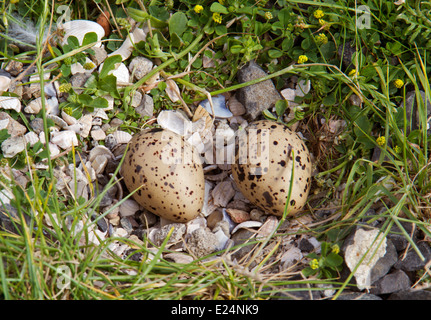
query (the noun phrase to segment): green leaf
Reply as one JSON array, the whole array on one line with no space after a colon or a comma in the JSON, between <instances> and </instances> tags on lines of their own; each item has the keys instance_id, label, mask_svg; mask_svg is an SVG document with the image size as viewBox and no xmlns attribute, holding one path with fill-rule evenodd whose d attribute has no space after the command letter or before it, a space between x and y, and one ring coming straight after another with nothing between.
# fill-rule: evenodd
<instances>
[{"instance_id":1,"label":"green leaf","mask_svg":"<svg viewBox=\"0 0 431 320\"><path fill-rule=\"evenodd\" d=\"M106 77L110 71L114 70L117 63L121 63L122 61L122 57L119 55L114 55L109 57L104 61L103 66L101 71L99 74L99 78L102 79Z\"/></svg>"},{"instance_id":2,"label":"green leaf","mask_svg":"<svg viewBox=\"0 0 431 320\"><path fill-rule=\"evenodd\" d=\"M282 99L280 100L278 100L275 104L276 112L279 118L280 117L284 114L284 113L288 106L288 102L286 100Z\"/></svg>"},{"instance_id":3,"label":"green leaf","mask_svg":"<svg viewBox=\"0 0 431 320\"><path fill-rule=\"evenodd\" d=\"M273 59L279 58L283 56L283 52L277 49L270 49L268 52L268 56Z\"/></svg>"},{"instance_id":4,"label":"green leaf","mask_svg":"<svg viewBox=\"0 0 431 320\"><path fill-rule=\"evenodd\" d=\"M103 78L104 79L99 80L99 87L100 89L110 93L110 95L114 98L120 99L121 97L117 89L117 78L113 75L109 75Z\"/></svg>"},{"instance_id":5,"label":"green leaf","mask_svg":"<svg viewBox=\"0 0 431 320\"><path fill-rule=\"evenodd\" d=\"M153 27L159 28L163 28L169 25L168 24L168 23L141 10L136 9L132 8L128 8L127 11L131 18L138 22L144 22L148 20L150 20ZM155 11L157 10L152 10Z\"/></svg>"},{"instance_id":6,"label":"green leaf","mask_svg":"<svg viewBox=\"0 0 431 320\"><path fill-rule=\"evenodd\" d=\"M184 45L184 41L181 38L177 33L173 33L171 36L171 45L174 47L179 48L183 43Z\"/></svg>"},{"instance_id":7,"label":"green leaf","mask_svg":"<svg viewBox=\"0 0 431 320\"><path fill-rule=\"evenodd\" d=\"M277 120L277 117L272 114L269 110L265 109L262 113L263 113L264 117L270 120Z\"/></svg>"},{"instance_id":8,"label":"green leaf","mask_svg":"<svg viewBox=\"0 0 431 320\"><path fill-rule=\"evenodd\" d=\"M104 98L100 97L96 97L90 104L89 106L91 107L98 108L107 108L109 106L108 101Z\"/></svg>"},{"instance_id":9,"label":"green leaf","mask_svg":"<svg viewBox=\"0 0 431 320\"><path fill-rule=\"evenodd\" d=\"M228 14L229 13L228 9L219 3L217 2L213 2L210 8L210 9L211 12L215 12L224 14Z\"/></svg>"},{"instance_id":10,"label":"green leaf","mask_svg":"<svg viewBox=\"0 0 431 320\"><path fill-rule=\"evenodd\" d=\"M335 93L332 93L324 97L322 101L325 106L331 106L335 105L337 101Z\"/></svg>"},{"instance_id":11,"label":"green leaf","mask_svg":"<svg viewBox=\"0 0 431 320\"><path fill-rule=\"evenodd\" d=\"M332 252L328 254L324 261L327 266L335 268L341 266L342 262L343 264L343 259L340 255L336 254L333 252Z\"/></svg>"},{"instance_id":12,"label":"green leaf","mask_svg":"<svg viewBox=\"0 0 431 320\"><path fill-rule=\"evenodd\" d=\"M186 31L187 27L188 20L186 16L183 12L177 11L179 12L174 13L169 20L169 32L171 36L175 33L181 38L182 34Z\"/></svg>"},{"instance_id":13,"label":"green leaf","mask_svg":"<svg viewBox=\"0 0 431 320\"><path fill-rule=\"evenodd\" d=\"M84 37L82 42L82 46L84 46L93 43L97 42L99 40L96 33L94 32L87 32Z\"/></svg>"},{"instance_id":14,"label":"green leaf","mask_svg":"<svg viewBox=\"0 0 431 320\"><path fill-rule=\"evenodd\" d=\"M308 277L316 274L318 270L317 269L313 269L310 267L305 267L302 271L303 275L307 278Z\"/></svg>"},{"instance_id":15,"label":"green leaf","mask_svg":"<svg viewBox=\"0 0 431 320\"><path fill-rule=\"evenodd\" d=\"M78 101L82 104L86 106L90 106L90 104L91 104L93 100L91 96L88 94L81 94L79 95L78 96Z\"/></svg>"}]
</instances>

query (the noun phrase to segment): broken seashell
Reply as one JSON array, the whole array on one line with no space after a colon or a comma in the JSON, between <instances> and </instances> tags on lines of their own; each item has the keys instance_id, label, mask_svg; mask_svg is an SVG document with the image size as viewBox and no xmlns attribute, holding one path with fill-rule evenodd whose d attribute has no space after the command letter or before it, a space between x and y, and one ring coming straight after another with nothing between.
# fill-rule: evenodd
<instances>
[{"instance_id":1,"label":"broken seashell","mask_svg":"<svg viewBox=\"0 0 431 320\"><path fill-rule=\"evenodd\" d=\"M246 113L246 110L243 104L242 104L234 95L230 97L228 101L229 109L232 112L233 116L238 116L242 115Z\"/></svg>"},{"instance_id":2,"label":"broken seashell","mask_svg":"<svg viewBox=\"0 0 431 320\"><path fill-rule=\"evenodd\" d=\"M141 207L140 206L135 200L128 198L129 199L125 199L120 205L120 213L121 217L124 217L133 215L138 211L139 211Z\"/></svg>"},{"instance_id":3,"label":"broken seashell","mask_svg":"<svg viewBox=\"0 0 431 320\"><path fill-rule=\"evenodd\" d=\"M13 110L14 110L19 113L20 111L21 113L21 104L20 100L16 97L0 96L0 109Z\"/></svg>"},{"instance_id":4,"label":"broken seashell","mask_svg":"<svg viewBox=\"0 0 431 320\"><path fill-rule=\"evenodd\" d=\"M48 114L47 117L49 119L53 120L54 123L61 129L62 129L68 126L67 122L66 122L61 118L57 116Z\"/></svg>"},{"instance_id":5,"label":"broken seashell","mask_svg":"<svg viewBox=\"0 0 431 320\"><path fill-rule=\"evenodd\" d=\"M173 252L175 253L169 253L164 255L164 259L168 259L172 260L176 263L184 264L188 264L194 261L194 259L192 256L182 253L177 253Z\"/></svg>"},{"instance_id":6,"label":"broken seashell","mask_svg":"<svg viewBox=\"0 0 431 320\"><path fill-rule=\"evenodd\" d=\"M143 30L139 28L135 28L127 37L126 39L120 47L116 50L107 56L119 55L122 57L122 61L123 61L127 60L130 56L134 48L134 44L136 44L140 42L141 41L145 41L146 37L146 32Z\"/></svg>"},{"instance_id":7,"label":"broken seashell","mask_svg":"<svg viewBox=\"0 0 431 320\"><path fill-rule=\"evenodd\" d=\"M39 138L39 137L35 132L31 131L24 135L24 140L25 138L26 143L29 143L31 147L35 145L36 143L40 141Z\"/></svg>"},{"instance_id":8,"label":"broken seashell","mask_svg":"<svg viewBox=\"0 0 431 320\"><path fill-rule=\"evenodd\" d=\"M118 130L111 134L116 141L117 144L126 144L132 139L132 135L129 133L124 131Z\"/></svg>"},{"instance_id":9,"label":"broken seashell","mask_svg":"<svg viewBox=\"0 0 431 320\"><path fill-rule=\"evenodd\" d=\"M17 136L15 137L11 137L3 141L1 145L1 149L5 158L11 158L13 157L24 150L26 146L26 142L23 136Z\"/></svg>"},{"instance_id":10,"label":"broken seashell","mask_svg":"<svg viewBox=\"0 0 431 320\"><path fill-rule=\"evenodd\" d=\"M229 202L233 197L234 196L236 191L234 189L231 181L230 180L226 180L216 185L214 189L212 191L213 202L215 206L226 207Z\"/></svg>"},{"instance_id":11,"label":"broken seashell","mask_svg":"<svg viewBox=\"0 0 431 320\"><path fill-rule=\"evenodd\" d=\"M0 93L8 91L10 87L11 81L11 79L9 77L0 75Z\"/></svg>"},{"instance_id":12,"label":"broken seashell","mask_svg":"<svg viewBox=\"0 0 431 320\"><path fill-rule=\"evenodd\" d=\"M278 220L276 216L271 216L273 215L269 216L265 222L259 229L257 233L258 233L258 236L266 238L267 237L271 235L277 228L278 224Z\"/></svg>"},{"instance_id":13,"label":"broken seashell","mask_svg":"<svg viewBox=\"0 0 431 320\"><path fill-rule=\"evenodd\" d=\"M251 221L246 221L237 225L232 231L232 234L236 232L238 230L242 228L253 228L262 226L262 223L257 221L253 221L249 220Z\"/></svg>"},{"instance_id":14,"label":"broken seashell","mask_svg":"<svg viewBox=\"0 0 431 320\"><path fill-rule=\"evenodd\" d=\"M67 44L67 40L70 36L74 36L78 39L80 46L84 38L87 33L94 32L96 33L98 42L93 46L97 47L101 47L101 40L105 35L105 31L102 26L95 22L87 20L72 20L64 23L59 27L64 30L64 34L63 39L61 45L63 46Z\"/></svg>"},{"instance_id":15,"label":"broken seashell","mask_svg":"<svg viewBox=\"0 0 431 320\"><path fill-rule=\"evenodd\" d=\"M77 119L74 117L68 114L62 110L61 112L61 116L63 120L68 124L66 125L72 125L76 123L77 123Z\"/></svg>"},{"instance_id":16,"label":"broken seashell","mask_svg":"<svg viewBox=\"0 0 431 320\"><path fill-rule=\"evenodd\" d=\"M91 130L90 134L93 140L100 141L100 140L104 140L106 137L106 136L105 132L101 129L96 129L98 130Z\"/></svg>"},{"instance_id":17,"label":"broken seashell","mask_svg":"<svg viewBox=\"0 0 431 320\"><path fill-rule=\"evenodd\" d=\"M176 133L182 136L188 136L192 131L192 123L182 112L175 110L164 110L159 113L157 118L157 122L162 128L167 129Z\"/></svg>"},{"instance_id":18,"label":"broken seashell","mask_svg":"<svg viewBox=\"0 0 431 320\"><path fill-rule=\"evenodd\" d=\"M71 130L65 130L61 131L57 131L51 132L51 143L56 145L64 150L65 150L73 146L78 146L78 140L75 132Z\"/></svg>"},{"instance_id":19,"label":"broken seashell","mask_svg":"<svg viewBox=\"0 0 431 320\"><path fill-rule=\"evenodd\" d=\"M127 67L124 63L119 63L117 67L116 65L116 68L112 70L107 74L112 75L114 75L117 79L117 83L129 83L130 78L130 74L129 71ZM104 63L102 63L99 67L99 72L102 70Z\"/></svg>"},{"instance_id":20,"label":"broken seashell","mask_svg":"<svg viewBox=\"0 0 431 320\"><path fill-rule=\"evenodd\" d=\"M88 114L81 117L78 121L78 123L82 124L82 128L80 133L79 133L81 137L85 138L88 137L89 134L92 127L92 122L93 118L92 116Z\"/></svg>"},{"instance_id":21,"label":"broken seashell","mask_svg":"<svg viewBox=\"0 0 431 320\"><path fill-rule=\"evenodd\" d=\"M166 85L165 91L168 96L172 102L176 102L180 100L181 98L181 94L178 86L174 80L170 79L166 81Z\"/></svg>"},{"instance_id":22,"label":"broken seashell","mask_svg":"<svg viewBox=\"0 0 431 320\"><path fill-rule=\"evenodd\" d=\"M105 169L108 162L108 157L105 155L97 155L91 163L91 166L94 170L96 175L101 174Z\"/></svg>"},{"instance_id":23,"label":"broken seashell","mask_svg":"<svg viewBox=\"0 0 431 320\"><path fill-rule=\"evenodd\" d=\"M89 156L89 161L94 161L97 156L102 155L108 158L109 159L113 159L114 157L113 153L106 147L104 146L100 145L95 147L90 151Z\"/></svg>"},{"instance_id":24,"label":"broken seashell","mask_svg":"<svg viewBox=\"0 0 431 320\"><path fill-rule=\"evenodd\" d=\"M214 112L214 116L217 118L229 118L233 116L232 112L226 107L226 101L224 96L222 95L218 95L211 98L213 105ZM213 115L212 109L210 103L208 99L207 99L198 104L200 105L204 108L212 115Z\"/></svg>"}]
</instances>

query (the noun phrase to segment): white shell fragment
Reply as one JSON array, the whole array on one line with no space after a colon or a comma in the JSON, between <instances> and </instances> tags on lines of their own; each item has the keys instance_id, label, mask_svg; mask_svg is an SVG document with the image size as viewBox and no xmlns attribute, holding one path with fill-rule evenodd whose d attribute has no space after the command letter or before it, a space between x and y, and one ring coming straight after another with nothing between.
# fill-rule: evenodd
<instances>
[{"instance_id":1,"label":"white shell fragment","mask_svg":"<svg viewBox=\"0 0 431 320\"><path fill-rule=\"evenodd\" d=\"M120 47L116 50L108 55L108 56L119 55L122 57L122 61L123 61L129 58L133 50L135 44L139 43L141 41L145 41L146 37L146 32L140 28L135 28L127 37L126 39Z\"/></svg>"},{"instance_id":2,"label":"white shell fragment","mask_svg":"<svg viewBox=\"0 0 431 320\"><path fill-rule=\"evenodd\" d=\"M21 104L20 100L16 97L14 97L0 96L0 109L13 110L17 111L15 112L20 112L21 110Z\"/></svg>"},{"instance_id":3,"label":"white shell fragment","mask_svg":"<svg viewBox=\"0 0 431 320\"><path fill-rule=\"evenodd\" d=\"M232 112L226 107L226 103L225 98L223 95L219 95L212 97L212 99L215 117L220 118L229 118L233 116ZM210 103L208 99L204 100L200 104L206 111L212 115L213 115L212 109Z\"/></svg>"},{"instance_id":4,"label":"white shell fragment","mask_svg":"<svg viewBox=\"0 0 431 320\"><path fill-rule=\"evenodd\" d=\"M75 36L78 40L81 45L86 34L94 31L97 35L97 39L100 40L105 36L105 32L102 26L95 22L87 20L72 20L64 23L61 27L65 33L61 45L65 45L67 43L67 39L71 36ZM99 40L95 45L95 47L101 47L101 43Z\"/></svg>"},{"instance_id":5,"label":"white shell fragment","mask_svg":"<svg viewBox=\"0 0 431 320\"><path fill-rule=\"evenodd\" d=\"M78 146L78 140L75 132L71 130L64 130L62 131L55 131L51 133L51 142L64 150L65 150L73 146Z\"/></svg>"},{"instance_id":6,"label":"white shell fragment","mask_svg":"<svg viewBox=\"0 0 431 320\"><path fill-rule=\"evenodd\" d=\"M8 91L9 88L11 83L11 79L8 77L4 76L0 76L0 93Z\"/></svg>"},{"instance_id":7,"label":"white shell fragment","mask_svg":"<svg viewBox=\"0 0 431 320\"><path fill-rule=\"evenodd\" d=\"M239 224L232 230L232 234L236 232L238 230L242 228L253 228L262 226L262 222L256 221L246 221Z\"/></svg>"},{"instance_id":8,"label":"white shell fragment","mask_svg":"<svg viewBox=\"0 0 431 320\"><path fill-rule=\"evenodd\" d=\"M182 136L186 136L190 134L192 129L192 123L182 112L174 110L165 110L160 112L157 118L157 122L162 128L167 129L178 134Z\"/></svg>"},{"instance_id":9,"label":"white shell fragment","mask_svg":"<svg viewBox=\"0 0 431 320\"><path fill-rule=\"evenodd\" d=\"M123 63L119 63L118 66L116 64L116 68L110 71L108 74L113 75L117 78L117 82L120 83L129 83L130 78L130 74L129 70L125 64ZM102 70L104 63L102 63L99 67L99 72Z\"/></svg>"},{"instance_id":10,"label":"white shell fragment","mask_svg":"<svg viewBox=\"0 0 431 320\"><path fill-rule=\"evenodd\" d=\"M379 259L385 255L387 241L383 234L377 229L368 230L358 229L355 233L353 243L345 248L345 261L347 265L352 272L357 268L354 275L359 290L370 289L371 285L371 271Z\"/></svg>"},{"instance_id":11,"label":"white shell fragment","mask_svg":"<svg viewBox=\"0 0 431 320\"><path fill-rule=\"evenodd\" d=\"M2 142L1 147L3 154L4 158L11 158L13 157L24 150L26 146L26 142L23 136L17 136L15 137L11 137L7 139Z\"/></svg>"}]
</instances>

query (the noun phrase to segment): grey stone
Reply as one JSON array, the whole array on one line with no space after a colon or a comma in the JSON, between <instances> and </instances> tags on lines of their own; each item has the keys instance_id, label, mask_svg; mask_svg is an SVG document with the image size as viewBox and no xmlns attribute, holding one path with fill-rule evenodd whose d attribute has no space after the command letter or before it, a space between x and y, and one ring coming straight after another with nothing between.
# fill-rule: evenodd
<instances>
[{"instance_id":1,"label":"grey stone","mask_svg":"<svg viewBox=\"0 0 431 320\"><path fill-rule=\"evenodd\" d=\"M139 215L139 219L141 223L143 228L151 227L152 226L156 223L158 219L156 215L150 212L150 211L145 210Z\"/></svg>"},{"instance_id":2,"label":"grey stone","mask_svg":"<svg viewBox=\"0 0 431 320\"><path fill-rule=\"evenodd\" d=\"M123 228L130 234L133 232L133 227L131 222L128 218L130 217L123 217L120 219L120 223Z\"/></svg>"},{"instance_id":3,"label":"grey stone","mask_svg":"<svg viewBox=\"0 0 431 320\"><path fill-rule=\"evenodd\" d=\"M396 270L384 276L384 277L374 283L372 289L371 287L370 293L378 295L383 294L387 294L397 292L403 290L409 289L411 285L411 282L407 274L401 270Z\"/></svg>"},{"instance_id":4,"label":"grey stone","mask_svg":"<svg viewBox=\"0 0 431 320\"><path fill-rule=\"evenodd\" d=\"M140 105L135 108L135 111L140 115L144 117L145 116L151 117L153 116L154 108L154 102L151 96L145 94L142 98Z\"/></svg>"},{"instance_id":5,"label":"grey stone","mask_svg":"<svg viewBox=\"0 0 431 320\"><path fill-rule=\"evenodd\" d=\"M386 252L384 256L379 259L371 271L371 283L373 283L388 273L392 266L396 263L398 258L397 253L395 247L390 239L387 239Z\"/></svg>"},{"instance_id":6,"label":"grey stone","mask_svg":"<svg viewBox=\"0 0 431 320\"><path fill-rule=\"evenodd\" d=\"M93 62L98 66L107 58L107 54L106 50L102 47L93 47L92 49L94 52L94 54L90 54L90 57Z\"/></svg>"},{"instance_id":7,"label":"grey stone","mask_svg":"<svg viewBox=\"0 0 431 320\"><path fill-rule=\"evenodd\" d=\"M420 242L417 246L420 251L426 260L422 261L414 249L410 249L406 255L404 259L400 260L396 263L394 267L406 271L417 271L423 269L428 262L431 258L431 249L428 243L424 242Z\"/></svg>"},{"instance_id":8,"label":"grey stone","mask_svg":"<svg viewBox=\"0 0 431 320\"><path fill-rule=\"evenodd\" d=\"M77 73L71 77L69 81L72 86L75 93L78 94L80 94L85 90L80 88L83 88L87 80L91 76L90 74L82 73Z\"/></svg>"},{"instance_id":9,"label":"grey stone","mask_svg":"<svg viewBox=\"0 0 431 320\"><path fill-rule=\"evenodd\" d=\"M245 256L247 254L253 249L255 244L244 245L251 237L252 239L249 241L254 241L252 237L256 234L254 232L244 229L240 229L232 235L231 239L233 242L233 246L238 246L243 245L239 248L233 249L236 251L232 254L232 258L239 260Z\"/></svg>"},{"instance_id":10,"label":"grey stone","mask_svg":"<svg viewBox=\"0 0 431 320\"><path fill-rule=\"evenodd\" d=\"M207 255L212 253L216 251L218 245L218 241L217 236L213 233L207 228L201 228L193 231L190 236L187 240L187 245L190 250L195 256L199 258Z\"/></svg>"},{"instance_id":11,"label":"grey stone","mask_svg":"<svg viewBox=\"0 0 431 320\"><path fill-rule=\"evenodd\" d=\"M181 223L171 223L173 224L168 224L159 229L155 231L154 236L154 240L156 245L161 245L166 238L172 228L175 228L174 229L168 241L168 244L172 244L177 242L181 240L186 231L186 225Z\"/></svg>"},{"instance_id":12,"label":"grey stone","mask_svg":"<svg viewBox=\"0 0 431 320\"><path fill-rule=\"evenodd\" d=\"M344 67L346 67L346 68L353 65L352 63L352 59L353 55L356 51L356 47L349 41L346 42L346 43L339 46L338 49L338 54L341 59L342 57L342 62Z\"/></svg>"},{"instance_id":13,"label":"grey stone","mask_svg":"<svg viewBox=\"0 0 431 320\"><path fill-rule=\"evenodd\" d=\"M274 106L277 101L283 99L270 79L264 81L239 89L237 93L237 98L245 107L247 111L244 116L250 120L254 120L265 110ZM239 83L243 83L263 77L267 75L265 71L253 61L251 61L237 72L237 79Z\"/></svg>"},{"instance_id":14,"label":"grey stone","mask_svg":"<svg viewBox=\"0 0 431 320\"><path fill-rule=\"evenodd\" d=\"M388 298L388 300L431 300L431 291L421 290L416 290L408 289L410 290L405 290L395 293L391 294Z\"/></svg>"},{"instance_id":15,"label":"grey stone","mask_svg":"<svg viewBox=\"0 0 431 320\"><path fill-rule=\"evenodd\" d=\"M394 224L388 234L388 238L392 241L397 251L399 252L407 248L407 246L409 242L402 232L398 226L398 225ZM416 235L417 231L414 224L413 223L405 222L401 222L401 224L404 229L412 238L414 240L416 239Z\"/></svg>"},{"instance_id":16,"label":"grey stone","mask_svg":"<svg viewBox=\"0 0 431 320\"><path fill-rule=\"evenodd\" d=\"M153 62L150 60L146 58L141 56L136 56L138 57L133 58L130 63L128 68L129 68L130 73L134 75L135 80L139 80L141 79L151 71L153 67Z\"/></svg>"},{"instance_id":17,"label":"grey stone","mask_svg":"<svg viewBox=\"0 0 431 320\"><path fill-rule=\"evenodd\" d=\"M44 127L43 120L42 118L36 118L30 121L30 126L36 134L40 134L40 132L44 131Z\"/></svg>"}]
</instances>

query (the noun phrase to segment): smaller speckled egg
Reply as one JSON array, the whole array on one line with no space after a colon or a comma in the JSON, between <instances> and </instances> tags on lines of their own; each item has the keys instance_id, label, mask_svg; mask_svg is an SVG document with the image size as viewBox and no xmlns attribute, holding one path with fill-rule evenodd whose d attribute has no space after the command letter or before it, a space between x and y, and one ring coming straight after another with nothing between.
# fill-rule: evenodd
<instances>
[{"instance_id":1,"label":"smaller speckled egg","mask_svg":"<svg viewBox=\"0 0 431 320\"><path fill-rule=\"evenodd\" d=\"M160 129L150 129L134 135L129 143L129 147L122 166L121 171L126 187L130 192L137 190L132 196L136 201L146 209L159 216L177 222L186 222L195 218L202 210L204 198L204 176L201 159L193 146L184 140L182 136L168 130Z\"/></svg>"},{"instance_id":2,"label":"smaller speckled egg","mask_svg":"<svg viewBox=\"0 0 431 320\"><path fill-rule=\"evenodd\" d=\"M292 190L287 209L290 215L299 212L305 204L310 190L312 166L309 152L305 144L297 135L284 125L273 121L263 120L251 123L246 129L243 136L239 135L238 151L235 158L235 162L232 166L232 175L239 189L248 200L270 214L282 216L284 211L292 177L292 165L294 170Z\"/></svg>"}]
</instances>

